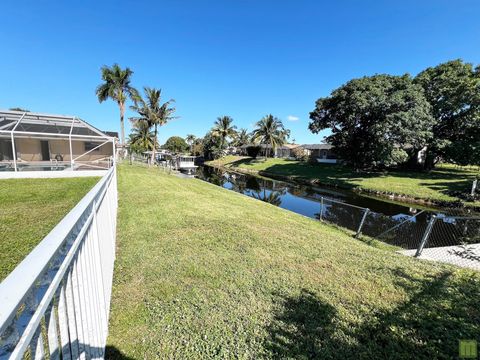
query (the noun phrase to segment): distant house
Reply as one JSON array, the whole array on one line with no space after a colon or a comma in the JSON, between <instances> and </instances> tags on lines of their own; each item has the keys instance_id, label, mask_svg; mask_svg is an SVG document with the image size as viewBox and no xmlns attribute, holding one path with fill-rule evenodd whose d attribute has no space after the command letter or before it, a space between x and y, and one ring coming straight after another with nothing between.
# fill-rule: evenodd
<instances>
[{"instance_id":1,"label":"distant house","mask_svg":"<svg viewBox=\"0 0 480 360\"><path fill-rule=\"evenodd\" d=\"M251 146L256 146L260 147L260 151L259 156L264 156L265 152L265 149L267 149L268 155L270 157L283 158L290 159L294 159L293 149L300 147L300 145L294 144L285 144L276 148L274 153L273 153L271 145L259 144L247 144L242 146L238 149L237 153L244 155L248 155L246 149Z\"/></svg>"},{"instance_id":2,"label":"distant house","mask_svg":"<svg viewBox=\"0 0 480 360\"><path fill-rule=\"evenodd\" d=\"M295 149L301 146L297 144L283 144L285 145L276 148L276 150L275 157L279 158L294 159L295 157L293 151Z\"/></svg>"},{"instance_id":3,"label":"distant house","mask_svg":"<svg viewBox=\"0 0 480 360\"><path fill-rule=\"evenodd\" d=\"M305 144L300 146L308 151L308 155L312 158L314 158L320 163L337 163L338 159L336 154L332 149L332 145L328 144Z\"/></svg>"}]
</instances>

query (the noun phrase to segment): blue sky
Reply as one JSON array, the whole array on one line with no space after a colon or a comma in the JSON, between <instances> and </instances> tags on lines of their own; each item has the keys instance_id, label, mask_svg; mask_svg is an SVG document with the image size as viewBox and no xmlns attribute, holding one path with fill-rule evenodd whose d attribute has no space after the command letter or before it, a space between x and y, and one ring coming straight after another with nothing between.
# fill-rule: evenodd
<instances>
[{"instance_id":1,"label":"blue sky","mask_svg":"<svg viewBox=\"0 0 480 360\"><path fill-rule=\"evenodd\" d=\"M100 81L99 68L116 62L134 70L133 83L138 89L145 85L162 88L166 98L175 98L179 118L159 130L162 144L170 135L186 136L189 132L202 137L212 125L218 115L231 115L237 126L252 129L252 125L265 114L272 113L283 120L298 143L320 142L322 136L308 132L308 115L318 97L326 96L334 89L351 78L378 73L415 74L426 67L458 57L475 64L480 63L480 1L423 0L383 1L355 0L345 1L235 1L231 0L215 1L19 1L3 0L0 6L0 41L2 49L0 59L0 108L25 107L32 111L77 115L103 130L119 130L118 111L116 104L110 101L99 104L93 92Z\"/></svg>"}]
</instances>

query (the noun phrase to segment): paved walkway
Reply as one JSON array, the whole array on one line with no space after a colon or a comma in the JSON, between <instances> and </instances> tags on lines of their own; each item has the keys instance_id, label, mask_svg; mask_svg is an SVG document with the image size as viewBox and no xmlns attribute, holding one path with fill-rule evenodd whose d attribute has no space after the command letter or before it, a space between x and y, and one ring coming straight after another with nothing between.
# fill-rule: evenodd
<instances>
[{"instance_id":1,"label":"paved walkway","mask_svg":"<svg viewBox=\"0 0 480 360\"><path fill-rule=\"evenodd\" d=\"M471 245L428 248L424 249L420 257L418 258L453 264L458 266L472 269L480 271L480 244L469 244ZM398 252L408 256L414 256L416 251L417 250L403 250Z\"/></svg>"}]
</instances>

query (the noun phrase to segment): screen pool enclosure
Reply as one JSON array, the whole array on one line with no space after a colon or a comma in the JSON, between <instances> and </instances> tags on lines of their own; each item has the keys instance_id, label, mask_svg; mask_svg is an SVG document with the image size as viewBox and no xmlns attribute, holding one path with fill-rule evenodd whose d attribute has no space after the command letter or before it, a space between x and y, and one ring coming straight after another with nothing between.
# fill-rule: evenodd
<instances>
[{"instance_id":1,"label":"screen pool enclosure","mask_svg":"<svg viewBox=\"0 0 480 360\"><path fill-rule=\"evenodd\" d=\"M38 170L36 171L107 169L113 164L115 151L115 138L107 135L78 117L71 116L44 114L20 111L0 111L0 171L13 171Z\"/></svg>"}]
</instances>

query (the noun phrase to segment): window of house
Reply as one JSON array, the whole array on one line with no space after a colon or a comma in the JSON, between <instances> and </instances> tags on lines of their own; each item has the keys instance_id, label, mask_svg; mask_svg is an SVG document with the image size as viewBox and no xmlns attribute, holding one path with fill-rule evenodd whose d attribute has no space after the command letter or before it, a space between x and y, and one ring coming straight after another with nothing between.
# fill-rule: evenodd
<instances>
[{"instance_id":1,"label":"window of house","mask_svg":"<svg viewBox=\"0 0 480 360\"><path fill-rule=\"evenodd\" d=\"M84 149L85 151L89 151L93 149L97 146L100 145L93 142L84 142ZM100 148L96 148L98 149L92 150L95 151L99 151Z\"/></svg>"}]
</instances>

